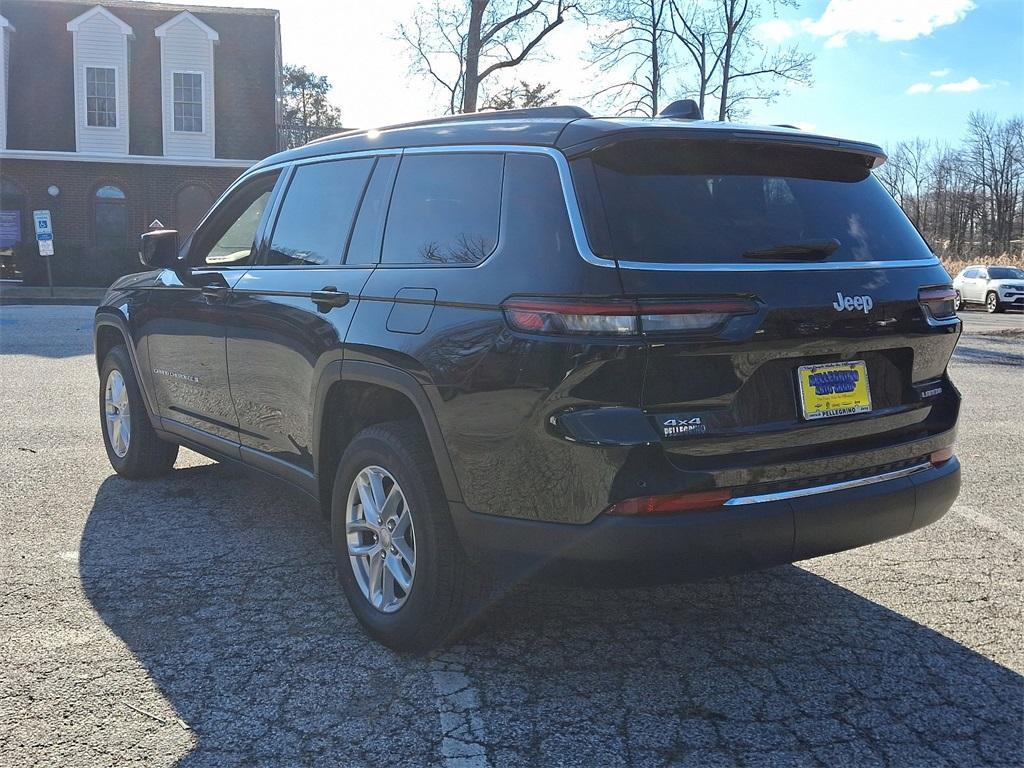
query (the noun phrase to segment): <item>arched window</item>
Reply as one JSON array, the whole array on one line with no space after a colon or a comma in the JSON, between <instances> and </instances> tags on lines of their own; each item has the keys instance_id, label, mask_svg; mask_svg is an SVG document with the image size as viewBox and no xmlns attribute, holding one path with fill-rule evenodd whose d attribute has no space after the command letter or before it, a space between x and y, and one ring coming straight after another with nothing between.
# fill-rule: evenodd
<instances>
[{"instance_id":1,"label":"arched window","mask_svg":"<svg viewBox=\"0 0 1024 768\"><path fill-rule=\"evenodd\" d=\"M213 201L212 193L204 187L197 185L187 185L176 193L174 201L174 228L178 230L182 241L191 233L210 207Z\"/></svg>"},{"instance_id":2,"label":"arched window","mask_svg":"<svg viewBox=\"0 0 1024 768\"><path fill-rule=\"evenodd\" d=\"M113 249L125 247L127 239L127 215L126 196L120 188L108 185L100 187L94 194L94 240L96 245L102 248Z\"/></svg>"}]
</instances>

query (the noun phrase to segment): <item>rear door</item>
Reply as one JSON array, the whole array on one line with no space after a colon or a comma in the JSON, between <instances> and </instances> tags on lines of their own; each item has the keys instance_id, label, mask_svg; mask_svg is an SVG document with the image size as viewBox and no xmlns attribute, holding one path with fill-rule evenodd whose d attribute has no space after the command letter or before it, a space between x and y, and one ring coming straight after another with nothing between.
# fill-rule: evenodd
<instances>
[{"instance_id":1,"label":"rear door","mask_svg":"<svg viewBox=\"0 0 1024 768\"><path fill-rule=\"evenodd\" d=\"M951 426L955 411L932 409L921 395L939 388L960 327L948 299L924 305L922 290L949 284L948 276L897 205L870 173L868 158L847 152L778 145L676 140L624 141L573 159L573 171L593 249L603 256L617 259L625 293L654 308L642 319L649 346L642 402L687 467L719 470L731 466L810 459L825 453L875 447Z\"/></svg>"},{"instance_id":2,"label":"rear door","mask_svg":"<svg viewBox=\"0 0 1024 768\"><path fill-rule=\"evenodd\" d=\"M243 458L264 468L296 478L301 483L311 482L314 471L313 407L320 373L331 361L341 359L344 339L364 286L379 258L380 230L397 155L319 161L296 166L291 173L255 265L234 287L227 336L227 354L232 396L238 416Z\"/></svg>"}]
</instances>

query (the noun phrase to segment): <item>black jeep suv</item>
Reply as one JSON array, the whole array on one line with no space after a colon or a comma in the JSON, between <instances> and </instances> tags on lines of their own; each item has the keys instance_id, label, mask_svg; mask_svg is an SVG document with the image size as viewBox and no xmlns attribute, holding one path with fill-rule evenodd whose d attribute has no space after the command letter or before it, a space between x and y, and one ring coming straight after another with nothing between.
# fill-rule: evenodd
<instances>
[{"instance_id":1,"label":"black jeep suv","mask_svg":"<svg viewBox=\"0 0 1024 768\"><path fill-rule=\"evenodd\" d=\"M879 147L776 127L751 127L683 119L598 119L577 108L562 107L459 117L340 135L268 158L241 175L179 247L176 231L143 234L142 260L154 270L117 280L96 313L95 341L104 440L114 470L130 478L169 471L180 445L277 476L319 501L331 520L339 580L356 615L374 637L395 648L426 648L445 641L481 601L484 575L511 561L663 581L781 564L883 540L928 525L948 511L958 491L960 469L952 450L960 397L945 371L961 330L948 275L870 170L885 160Z\"/></svg>"}]
</instances>

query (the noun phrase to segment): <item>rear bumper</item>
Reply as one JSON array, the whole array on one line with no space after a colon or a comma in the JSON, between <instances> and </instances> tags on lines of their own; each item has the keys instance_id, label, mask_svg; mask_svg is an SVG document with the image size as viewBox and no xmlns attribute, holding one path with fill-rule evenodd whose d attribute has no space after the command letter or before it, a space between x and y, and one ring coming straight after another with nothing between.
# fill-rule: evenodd
<instances>
[{"instance_id":1,"label":"rear bumper","mask_svg":"<svg viewBox=\"0 0 1024 768\"><path fill-rule=\"evenodd\" d=\"M769 499L712 510L646 518L601 516L585 525L542 522L474 513L460 505L453 505L452 515L462 542L469 551L490 561L535 569L569 569L595 576L626 573L643 581L670 581L764 568L875 543L925 526L941 518L952 506L960 487L960 464L955 457L939 467L929 467L905 476L838 490L829 490L791 498Z\"/></svg>"}]
</instances>

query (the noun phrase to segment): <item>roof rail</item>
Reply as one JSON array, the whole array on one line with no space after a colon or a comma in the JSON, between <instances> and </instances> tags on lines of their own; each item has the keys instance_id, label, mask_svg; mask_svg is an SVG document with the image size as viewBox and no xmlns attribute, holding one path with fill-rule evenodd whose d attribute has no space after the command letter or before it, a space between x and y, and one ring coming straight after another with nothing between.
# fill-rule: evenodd
<instances>
[{"instance_id":1,"label":"roof rail","mask_svg":"<svg viewBox=\"0 0 1024 768\"><path fill-rule=\"evenodd\" d=\"M448 115L383 126L372 130L387 130L428 125L467 122L479 120L544 118L573 120L593 117L590 113L578 106L566 105L562 106L547 106L507 110L489 110L471 113ZM365 132L372 129L353 129L311 140L308 144L316 144L342 137Z\"/></svg>"}]
</instances>

